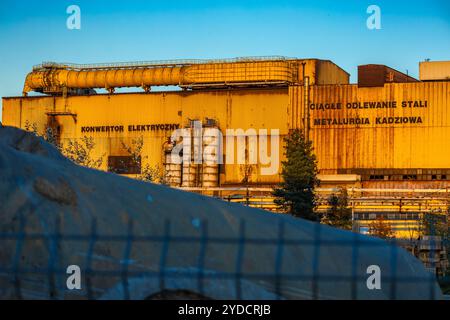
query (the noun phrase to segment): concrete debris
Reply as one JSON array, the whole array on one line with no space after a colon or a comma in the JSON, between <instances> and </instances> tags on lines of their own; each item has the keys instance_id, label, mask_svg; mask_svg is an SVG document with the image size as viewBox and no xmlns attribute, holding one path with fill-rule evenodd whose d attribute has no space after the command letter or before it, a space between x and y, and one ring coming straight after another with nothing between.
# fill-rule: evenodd
<instances>
[{"instance_id":1,"label":"concrete debris","mask_svg":"<svg viewBox=\"0 0 450 320\"><path fill-rule=\"evenodd\" d=\"M55 201L62 204L71 205L76 206L76 194L74 191L66 181L58 181L57 183L53 183L41 177L37 177L34 183L34 188L37 192L51 201Z\"/></svg>"}]
</instances>

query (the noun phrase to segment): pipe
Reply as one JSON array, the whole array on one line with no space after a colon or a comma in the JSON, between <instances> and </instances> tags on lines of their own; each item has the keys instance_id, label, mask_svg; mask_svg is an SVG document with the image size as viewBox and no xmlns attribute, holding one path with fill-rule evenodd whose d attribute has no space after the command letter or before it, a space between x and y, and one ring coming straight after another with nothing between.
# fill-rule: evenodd
<instances>
[{"instance_id":1,"label":"pipe","mask_svg":"<svg viewBox=\"0 0 450 320\"><path fill-rule=\"evenodd\" d=\"M159 68L146 68L124 69L96 70L84 70L80 71L61 69L51 69L47 71L33 71L27 75L23 91L24 95L33 90L42 91L58 91L62 88L73 88L82 89L97 88L112 89L118 87L141 87L146 88L157 85L178 85L183 82L182 67L163 67Z\"/></svg>"},{"instance_id":2,"label":"pipe","mask_svg":"<svg viewBox=\"0 0 450 320\"><path fill-rule=\"evenodd\" d=\"M298 67L296 61L247 61L245 62L192 64L181 65L137 66L116 66L101 68L94 68L76 69L63 65L53 64L41 67L28 74L25 81L23 92L25 96L31 91L50 93L61 93L64 89L87 89L102 88L112 92L118 87L142 87L145 91L149 91L151 86L161 86L175 85L180 86L201 85L214 85L246 84L250 86L261 84L280 83L289 84L297 82L296 69Z\"/></svg>"}]
</instances>

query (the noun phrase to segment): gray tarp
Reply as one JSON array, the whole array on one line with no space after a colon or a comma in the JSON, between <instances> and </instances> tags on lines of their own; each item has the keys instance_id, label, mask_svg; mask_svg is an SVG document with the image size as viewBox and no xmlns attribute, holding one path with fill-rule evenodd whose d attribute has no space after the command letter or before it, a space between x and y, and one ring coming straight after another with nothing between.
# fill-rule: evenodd
<instances>
[{"instance_id":1,"label":"gray tarp","mask_svg":"<svg viewBox=\"0 0 450 320\"><path fill-rule=\"evenodd\" d=\"M55 221L59 218L61 235L90 235L93 218L97 221L96 234L128 236L128 219L134 222L132 231L134 236L165 236L166 221L170 221L170 237L200 238L196 242L172 239L168 243L163 241L132 241L128 254L126 249L127 241L87 241L26 239L20 249L16 240L2 238L0 249L0 298L15 298L19 290L24 298L49 298L49 293L58 298L85 298L89 287L93 298L122 299L126 288L131 299L142 299L160 291L162 286L167 289L182 289L200 293L207 297L231 299L239 297L245 299L307 299L315 296L322 299L386 299L394 297L400 299L414 299L443 298L435 280L426 281L430 276L419 261L407 252L378 239L363 236L279 214L274 214L158 185L145 183L111 174L80 167L61 156L57 150L32 134L14 128L0 127L0 234L13 233L20 231L20 216L26 221L25 233L51 234L56 230ZM64 291L67 275L59 273L53 278L43 271L51 267L61 271L73 264L81 266L83 278L82 291ZM378 265L381 271L381 290L369 290L366 285L367 269L371 265ZM85 277L90 255L92 270L115 271L119 273L107 275L94 274L88 284ZM245 241L240 241L241 221L245 221ZM236 239L235 243L203 240L210 239ZM280 226L283 232L284 246L279 245ZM130 274L119 274L126 266ZM273 240L263 244L254 239ZM15 279L13 270L18 269L19 276ZM348 245L357 239L359 246ZM239 287L237 279L240 273L242 277ZM29 270L37 272L24 273L19 270ZM322 243L312 245L318 238ZM356 279L353 286L351 279Z\"/></svg>"}]
</instances>

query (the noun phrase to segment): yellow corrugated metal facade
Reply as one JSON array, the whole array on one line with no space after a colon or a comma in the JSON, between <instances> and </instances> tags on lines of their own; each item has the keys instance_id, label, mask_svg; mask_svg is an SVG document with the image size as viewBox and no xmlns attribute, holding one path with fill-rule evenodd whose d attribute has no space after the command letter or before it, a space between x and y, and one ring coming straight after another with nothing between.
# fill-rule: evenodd
<instances>
[{"instance_id":1,"label":"yellow corrugated metal facade","mask_svg":"<svg viewBox=\"0 0 450 320\"><path fill-rule=\"evenodd\" d=\"M125 94L82 96L70 97L66 99L59 97L8 98L3 101L3 124L24 128L26 122L38 124L38 132L43 132L48 120L47 112L76 113L76 122L71 116L63 115L57 117L61 130L61 140L70 139L79 139L85 135L94 137L97 146L95 156L108 155L127 155L126 150L122 149L121 141L130 144L133 138L144 137L144 152L152 165L163 163L163 145L173 131L167 130L130 131L129 126L145 125L178 124L180 128L188 125L190 120L197 119L204 122L207 118L216 120L219 127L224 133L226 128L257 129L280 129L280 134L285 135L288 129L286 120L289 104L288 89L247 89L204 91L151 93L147 94ZM224 183L240 183L242 176L238 165L226 165ZM124 126L123 132L82 132L82 127L101 127L103 126ZM271 183L279 181L279 175L259 176L255 174L253 183ZM105 160L103 169L107 169Z\"/></svg>"},{"instance_id":2,"label":"yellow corrugated metal facade","mask_svg":"<svg viewBox=\"0 0 450 320\"><path fill-rule=\"evenodd\" d=\"M368 88L360 88L356 85L311 86L310 91L310 106L309 111L310 137L314 143L322 173L338 173L338 170L362 168L383 169L405 169L450 168L450 82L430 82L428 83L404 83L386 84L382 87ZM293 113L291 118L292 126L302 126L302 119L307 118L303 87L290 87L290 93Z\"/></svg>"},{"instance_id":3,"label":"yellow corrugated metal facade","mask_svg":"<svg viewBox=\"0 0 450 320\"><path fill-rule=\"evenodd\" d=\"M407 83L387 84L383 87L369 88L359 88L355 85L310 86L309 134L314 144L322 174L334 174L353 169L450 169L450 82L431 82L427 83ZM41 132L49 120L47 113L76 113L76 119L66 115L56 116L61 128L61 139L81 138L84 134L92 136L98 141L98 155L119 154L123 152L120 147L120 140L141 136L148 140L145 149L154 163L162 161L162 146L171 131L129 131L127 126L153 124L178 124L183 128L192 118L203 121L207 118L216 120L222 131L229 128L279 129L282 136L291 128L302 127L306 115L304 86L291 86L291 88L210 90L179 92L162 92L146 94L124 94L63 97L53 97L5 98L3 105L3 124L24 128L25 122L37 124ZM83 133L81 127L124 125L124 132L101 132ZM223 183L238 183L240 178L233 168L226 168L227 179ZM279 176L262 177L254 182L279 182ZM396 102L396 107L370 107L377 103L390 103ZM364 108L364 102L370 106Z\"/></svg>"},{"instance_id":4,"label":"yellow corrugated metal facade","mask_svg":"<svg viewBox=\"0 0 450 320\"><path fill-rule=\"evenodd\" d=\"M143 137L143 162L163 167L165 162L165 147L173 129L186 127L195 119L205 124L211 120L224 133L226 129L279 129L280 142L290 129L302 127L313 142L321 176L326 177L323 187L345 186L373 190L371 195L392 196L392 189L400 188L408 190L431 189L427 196L432 200L414 200L406 206L398 205L394 211L401 213L413 213L445 209L439 199L447 197L450 183L450 81L402 83L387 83L383 86L367 88L348 83L348 74L329 61L317 60L299 60L296 76L283 68L287 63L270 62L270 75L261 74L261 68L253 69L246 64L216 64L207 72L203 72L204 65L194 65L185 75L201 79L201 83L214 82L217 76L222 81L245 79L259 81L262 76L277 80L279 70L282 78L297 77L299 84L253 88L246 87L200 88L193 90L139 93L107 94L3 98L3 124L23 128L36 123L39 132L43 132L51 119L59 128L61 142L86 136L93 137L96 144L94 157L104 157L102 170L108 170L108 156L128 156L121 142L130 144L133 138ZM261 175L254 171L244 184L245 172L240 164L224 164L217 178L220 187L239 186L269 187L281 181L280 172L270 175ZM392 210L393 205L379 197L373 205L359 204L360 212L382 212ZM417 226L417 219L399 215L396 220L403 237L410 232L411 225ZM363 191L354 193L355 203L368 194ZM371 222L366 216L361 216L360 224ZM279 160L283 160L282 144L279 151ZM304 82L303 74L308 76L309 84ZM232 74L239 74L241 78L232 79ZM441 193L437 196L432 192L439 189ZM243 72L238 67L247 65ZM214 78L209 78L208 74L215 74Z\"/></svg>"}]
</instances>

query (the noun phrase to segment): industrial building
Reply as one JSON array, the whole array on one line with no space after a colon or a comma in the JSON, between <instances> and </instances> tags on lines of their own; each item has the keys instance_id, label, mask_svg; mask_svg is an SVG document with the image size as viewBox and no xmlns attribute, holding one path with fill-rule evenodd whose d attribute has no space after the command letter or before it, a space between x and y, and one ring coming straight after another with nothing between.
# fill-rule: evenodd
<instances>
[{"instance_id":1,"label":"industrial building","mask_svg":"<svg viewBox=\"0 0 450 320\"><path fill-rule=\"evenodd\" d=\"M244 163L172 163L169 156L174 146L170 138L175 129L194 130L193 123L201 123L203 129L216 128L224 133L229 129L242 129L248 141L254 133L263 130L270 133L279 130L276 138L281 142L291 129L301 128L313 143L318 160L321 184L318 192L323 200L318 210L326 210L326 197L337 187L347 187L357 229L364 233L370 221L381 215L390 220L399 237L416 237L418 216L424 212L446 212L450 196L450 62L421 62L419 80L384 65L371 65L358 66L358 84L349 84L349 74L331 61L314 59L296 59L281 57L251 58L221 60L185 60L89 65L46 63L35 67L25 80L23 96L3 98L3 124L23 128L34 123L40 133L51 126L61 143L86 137L93 137L96 145L94 157L104 157L102 169L132 176L139 173L144 164L162 167L169 185L273 210L270 189L279 182L281 169L271 174L260 174L263 164L249 166ZM124 145L131 145L133 140L142 137L144 143L140 162L134 162ZM141 92L115 93L116 88L139 87ZM155 86L177 86L181 90L151 91ZM283 147L267 151L277 152L279 161L283 161ZM46 94L41 96L27 96L32 91ZM225 145L223 157L232 150ZM97 93L95 89L104 89L106 93ZM252 151L246 149L246 159Z\"/></svg>"}]
</instances>

